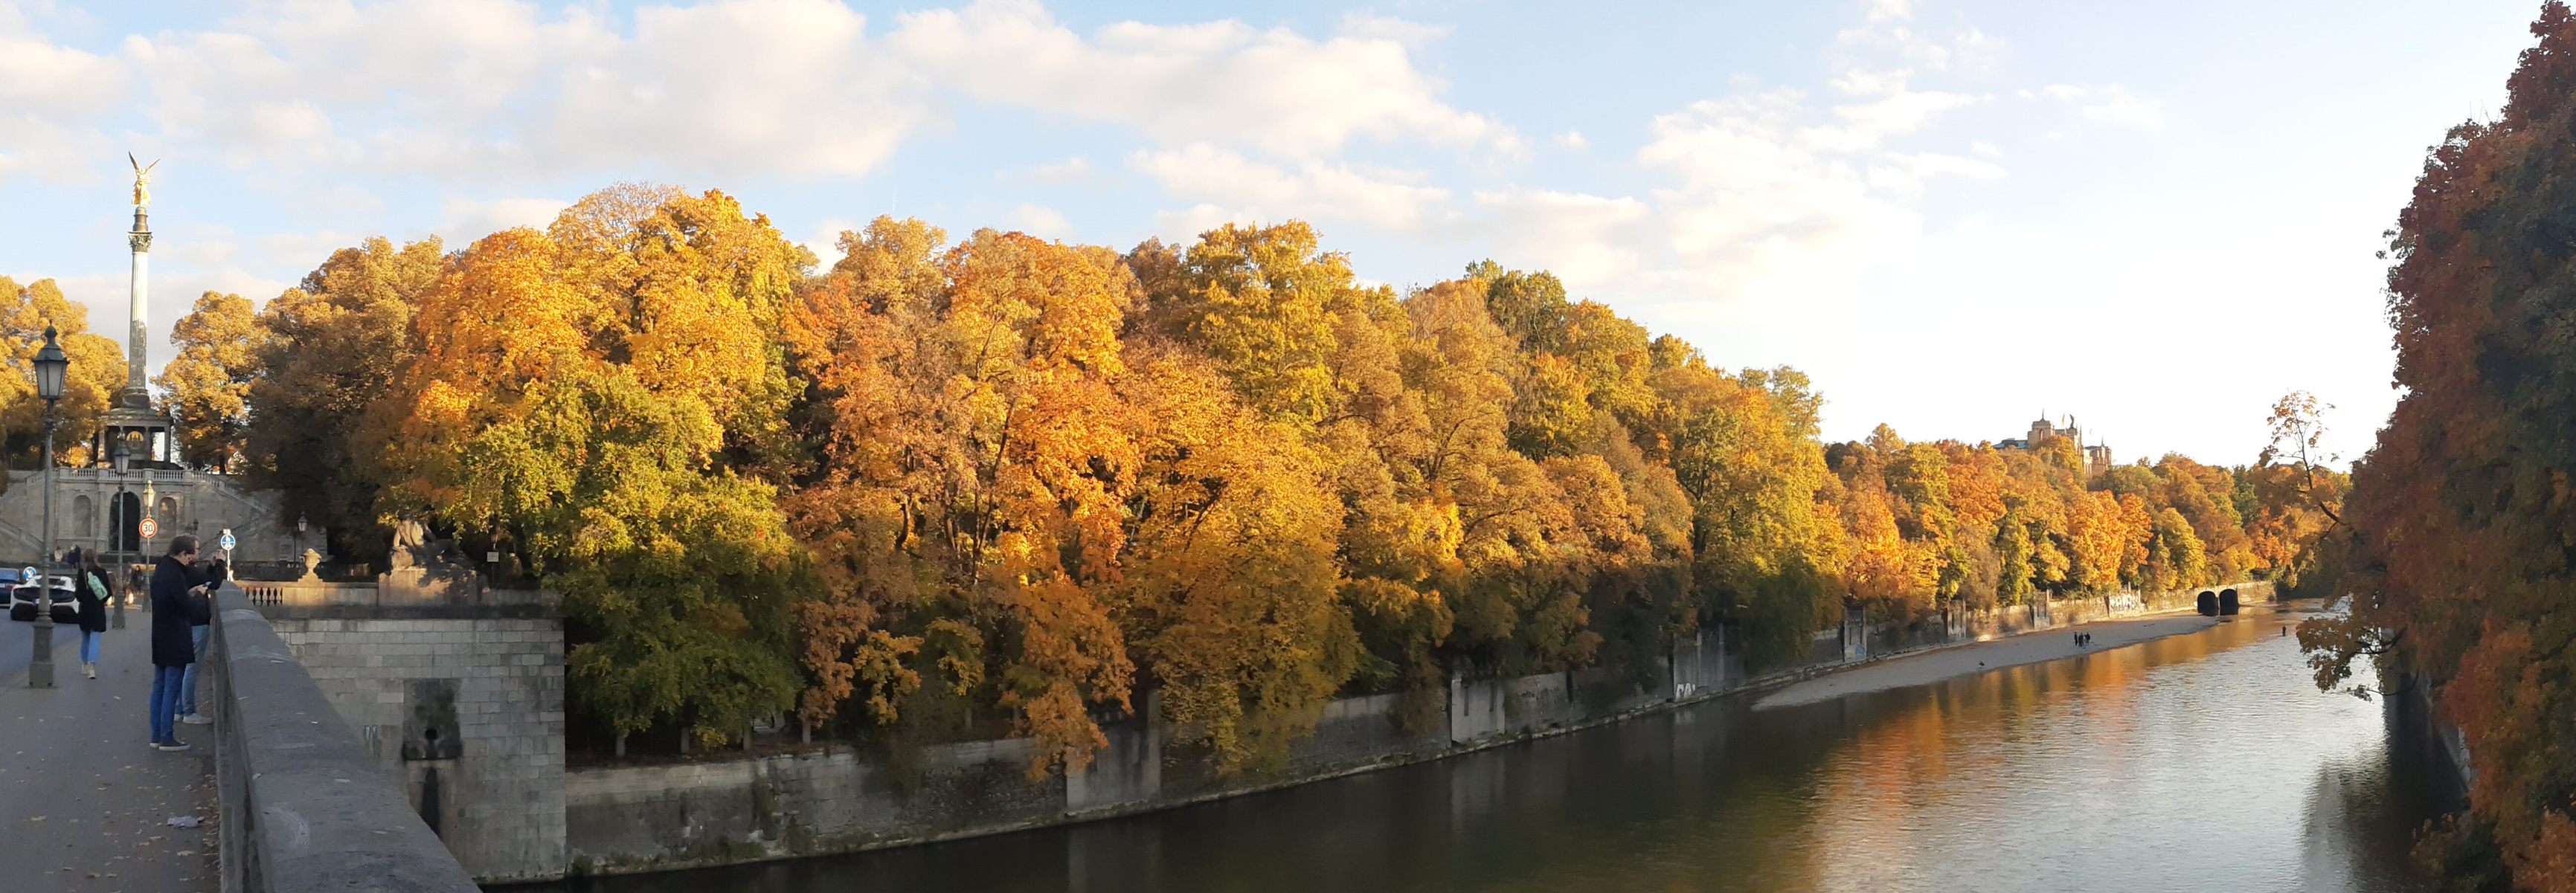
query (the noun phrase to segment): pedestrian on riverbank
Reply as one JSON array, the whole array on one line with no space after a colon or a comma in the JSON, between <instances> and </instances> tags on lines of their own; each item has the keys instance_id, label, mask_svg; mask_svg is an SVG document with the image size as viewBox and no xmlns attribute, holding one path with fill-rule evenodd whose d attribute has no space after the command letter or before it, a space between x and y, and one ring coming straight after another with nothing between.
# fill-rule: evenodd
<instances>
[{"instance_id":1,"label":"pedestrian on riverbank","mask_svg":"<svg viewBox=\"0 0 2576 893\"><path fill-rule=\"evenodd\" d=\"M168 553L157 561L150 584L152 624L152 654L155 670L150 705L152 746L163 751L185 751L189 746L177 739L175 729L179 697L185 672L197 658L191 638L192 603L203 591L188 566L198 558L198 541L192 534L173 538Z\"/></svg>"},{"instance_id":2,"label":"pedestrian on riverbank","mask_svg":"<svg viewBox=\"0 0 2576 893\"><path fill-rule=\"evenodd\" d=\"M222 585L228 574L228 564L218 558L202 569L192 569L192 582L201 587L201 593L190 601L190 635L195 658L183 672L179 697L178 722L194 725L212 724L213 719L200 713L197 708L198 679L210 639L211 608L214 590Z\"/></svg>"},{"instance_id":3,"label":"pedestrian on riverbank","mask_svg":"<svg viewBox=\"0 0 2576 893\"><path fill-rule=\"evenodd\" d=\"M85 678L95 679L103 634L108 627L107 604L112 595L107 575L95 551L76 548L67 556L67 562L73 566L73 586L78 612L78 627L81 633L80 655Z\"/></svg>"}]
</instances>

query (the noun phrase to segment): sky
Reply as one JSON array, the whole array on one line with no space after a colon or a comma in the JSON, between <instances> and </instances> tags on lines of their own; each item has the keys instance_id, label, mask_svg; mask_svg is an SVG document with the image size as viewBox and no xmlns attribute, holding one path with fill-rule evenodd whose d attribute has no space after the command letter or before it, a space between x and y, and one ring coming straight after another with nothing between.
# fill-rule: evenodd
<instances>
[{"instance_id":1,"label":"sky","mask_svg":"<svg viewBox=\"0 0 2576 893\"><path fill-rule=\"evenodd\" d=\"M1215 223L1308 220L1366 281L1409 287L1450 279L1476 259L1556 272L1572 292L1696 345L1720 367L1796 366L1822 391L1827 439L1858 439L1883 422L1911 440L2014 438L2038 415L2071 416L2123 461L2175 452L2226 465L2253 461L2274 399L2304 389L2334 404L2332 449L2357 457L2395 404L2379 250L2431 146L2455 123L2492 115L2539 5L2530 1L2081 4L1920 0L1565 4L1421 0L1341 7L1320 3L1054 3L990 0L941 7L818 0L732 0L677 4L305 0L232 4L0 1L0 275L58 281L108 333L124 329L130 150L153 171L152 364L167 360L169 324L207 289L267 301L340 248L374 235L464 244L503 227L541 224L584 193L627 180L726 190L829 263L836 234L881 214L922 218L958 237L985 226L1123 249L1150 237L1183 242Z\"/></svg>"}]
</instances>

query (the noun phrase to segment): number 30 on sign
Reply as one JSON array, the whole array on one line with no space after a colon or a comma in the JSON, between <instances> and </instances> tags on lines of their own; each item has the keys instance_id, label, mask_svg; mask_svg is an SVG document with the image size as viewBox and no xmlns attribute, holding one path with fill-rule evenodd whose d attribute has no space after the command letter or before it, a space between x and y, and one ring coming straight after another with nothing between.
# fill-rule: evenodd
<instances>
[{"instance_id":1,"label":"number 30 on sign","mask_svg":"<svg viewBox=\"0 0 2576 893\"><path fill-rule=\"evenodd\" d=\"M158 528L157 519L145 518L139 522L139 534L146 539L151 539L157 536Z\"/></svg>"}]
</instances>

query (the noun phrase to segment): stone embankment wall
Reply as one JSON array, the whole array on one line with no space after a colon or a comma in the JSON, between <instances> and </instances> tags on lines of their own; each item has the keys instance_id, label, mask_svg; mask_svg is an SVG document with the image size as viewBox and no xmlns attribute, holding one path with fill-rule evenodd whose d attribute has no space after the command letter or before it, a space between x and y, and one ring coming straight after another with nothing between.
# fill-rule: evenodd
<instances>
[{"instance_id":1,"label":"stone embankment wall","mask_svg":"<svg viewBox=\"0 0 2576 893\"><path fill-rule=\"evenodd\" d=\"M478 609L389 611L281 608L270 622L381 769L400 782L408 798L476 879L489 882L559 878L565 865L564 643L561 623L535 610Z\"/></svg>"},{"instance_id":2,"label":"stone embankment wall","mask_svg":"<svg viewBox=\"0 0 2576 893\"><path fill-rule=\"evenodd\" d=\"M1029 779L1036 744L1024 738L918 747L898 761L838 746L778 755L573 769L566 777L562 804L571 874L628 873L851 851L1013 830L1165 808L1453 754L1624 718L1636 713L1801 679L1868 660L2022 632L2190 606L2193 592L2150 599L2097 598L1960 616L1902 629L1856 621L1821 635L1811 660L1750 677L1721 630L1706 630L1677 647L1640 678L1606 668L1503 679L1454 679L1444 691L1342 699L1327 705L1313 734L1291 745L1283 767L1267 774L1225 776L1158 722L1150 699L1136 718L1103 726L1109 742L1088 768ZM2248 603L2269 600L2268 588L2238 585Z\"/></svg>"},{"instance_id":3,"label":"stone embankment wall","mask_svg":"<svg viewBox=\"0 0 2576 893\"><path fill-rule=\"evenodd\" d=\"M220 599L204 676L217 722L217 777L223 890L251 893L319 893L349 890L398 890L425 893L474 893L474 881L417 814L392 776L388 776L262 615L233 592Z\"/></svg>"}]
</instances>

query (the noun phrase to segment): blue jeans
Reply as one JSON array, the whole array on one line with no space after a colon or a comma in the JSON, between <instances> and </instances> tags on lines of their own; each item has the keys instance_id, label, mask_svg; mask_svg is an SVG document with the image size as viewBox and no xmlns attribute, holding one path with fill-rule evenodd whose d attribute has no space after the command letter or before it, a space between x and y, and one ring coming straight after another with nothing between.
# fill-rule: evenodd
<instances>
[{"instance_id":1,"label":"blue jeans","mask_svg":"<svg viewBox=\"0 0 2576 893\"><path fill-rule=\"evenodd\" d=\"M151 734L154 743L175 742L176 709L185 667L172 667L156 666L150 707Z\"/></svg>"},{"instance_id":2,"label":"blue jeans","mask_svg":"<svg viewBox=\"0 0 2576 893\"><path fill-rule=\"evenodd\" d=\"M81 656L82 662L86 664L96 664L99 656L101 634L96 632L82 631Z\"/></svg>"},{"instance_id":3,"label":"blue jeans","mask_svg":"<svg viewBox=\"0 0 2576 893\"><path fill-rule=\"evenodd\" d=\"M180 684L178 716L196 715L197 711L197 690L198 668L205 660L209 637L210 626L192 626L191 633L194 661L186 666Z\"/></svg>"}]
</instances>

